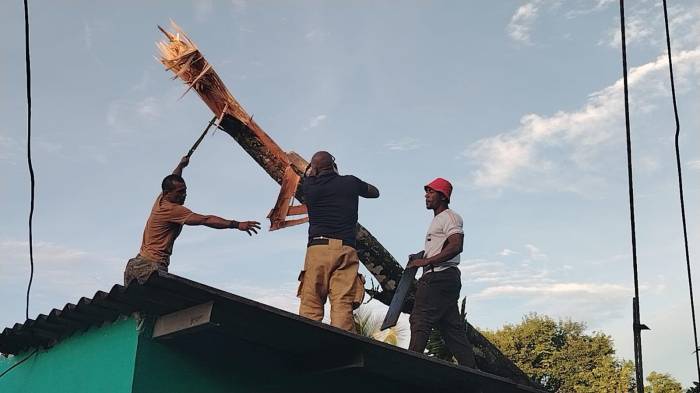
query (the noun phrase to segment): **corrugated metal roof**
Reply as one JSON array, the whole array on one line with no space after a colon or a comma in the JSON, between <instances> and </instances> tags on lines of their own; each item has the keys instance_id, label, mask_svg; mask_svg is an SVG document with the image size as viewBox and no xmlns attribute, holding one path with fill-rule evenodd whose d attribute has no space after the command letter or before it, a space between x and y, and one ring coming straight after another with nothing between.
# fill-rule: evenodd
<instances>
[{"instance_id":1,"label":"corrugated metal roof","mask_svg":"<svg viewBox=\"0 0 700 393\"><path fill-rule=\"evenodd\" d=\"M532 387L481 371L469 369L431 358L313 321L285 311L171 274L155 272L142 284L134 281L127 287L116 285L108 292L99 291L91 298L82 298L75 304L68 304L61 310L54 309L47 315L41 314L36 319L4 329L0 335L0 353L17 354L32 348L49 347L77 332L115 320L121 315L129 315L134 312L152 316L159 316L211 301L221 311L222 323L211 331L183 339L192 343L218 342L207 335L261 343L282 353L302 358L316 357L321 353L328 362L337 354L357 353L374 366L365 369L372 375L383 375L387 378L402 377L408 385L423 386L432 386L439 381L444 391L461 391L465 387L488 387L482 392L538 392ZM217 350L204 344L200 349ZM438 381L426 375L440 376Z\"/></svg>"}]
</instances>

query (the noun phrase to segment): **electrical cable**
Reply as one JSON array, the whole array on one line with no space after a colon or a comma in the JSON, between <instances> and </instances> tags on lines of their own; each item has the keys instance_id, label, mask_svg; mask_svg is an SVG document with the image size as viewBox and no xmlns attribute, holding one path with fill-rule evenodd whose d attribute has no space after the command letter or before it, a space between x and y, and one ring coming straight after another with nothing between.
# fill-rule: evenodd
<instances>
[{"instance_id":1,"label":"electrical cable","mask_svg":"<svg viewBox=\"0 0 700 393\"><path fill-rule=\"evenodd\" d=\"M21 364L26 361L33 356L38 353L38 348L31 353L26 357L13 365L9 368L1 373L0 374L0 378L1 378L11 371L13 369Z\"/></svg>"},{"instance_id":2,"label":"electrical cable","mask_svg":"<svg viewBox=\"0 0 700 393\"><path fill-rule=\"evenodd\" d=\"M633 266L635 298L633 310L634 317L633 330L635 340L635 361L637 388L638 392L643 393L643 383L642 354L639 318L638 314L639 310L638 306L639 298L638 273L637 259L636 236L634 206L633 175L632 162L631 140L629 106L626 42L625 33L624 4L624 0L620 0L620 13L621 39L623 72L624 94L625 123L626 131L627 162L628 182L628 189L630 212L631 238L633 259Z\"/></svg>"},{"instance_id":3,"label":"electrical cable","mask_svg":"<svg viewBox=\"0 0 700 393\"><path fill-rule=\"evenodd\" d=\"M29 318L29 304L30 294L34 271L33 248L33 233L32 226L34 209L35 193L35 179L31 156L31 72L30 61L29 38L29 27L28 0L24 0L25 32L25 51L26 73L27 105L27 157L30 176L31 190L29 222L29 240L30 262L30 275L27 288L25 316L28 321Z\"/></svg>"},{"instance_id":4,"label":"electrical cable","mask_svg":"<svg viewBox=\"0 0 700 393\"><path fill-rule=\"evenodd\" d=\"M689 291L694 338L696 363L698 375L698 381L700 381L700 357L698 353L698 340L694 301L690 260L689 252L683 188L680 154L679 143L680 126L678 113L673 70L672 57L668 17L667 4L666 0L663 0L663 6L669 69L671 88L676 130L675 131L675 148L679 188L680 201L683 229L685 254L687 269Z\"/></svg>"}]
</instances>

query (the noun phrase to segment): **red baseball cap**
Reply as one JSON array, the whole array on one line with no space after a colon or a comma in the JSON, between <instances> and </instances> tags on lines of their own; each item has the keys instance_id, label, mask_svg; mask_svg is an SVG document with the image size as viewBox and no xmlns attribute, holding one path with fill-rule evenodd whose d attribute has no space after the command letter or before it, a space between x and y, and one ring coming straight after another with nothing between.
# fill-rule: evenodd
<instances>
[{"instance_id":1,"label":"red baseball cap","mask_svg":"<svg viewBox=\"0 0 700 393\"><path fill-rule=\"evenodd\" d=\"M427 190L428 188L441 193L446 197L449 203L451 193L453 188L450 182L442 178L437 178L428 184L423 187Z\"/></svg>"}]
</instances>

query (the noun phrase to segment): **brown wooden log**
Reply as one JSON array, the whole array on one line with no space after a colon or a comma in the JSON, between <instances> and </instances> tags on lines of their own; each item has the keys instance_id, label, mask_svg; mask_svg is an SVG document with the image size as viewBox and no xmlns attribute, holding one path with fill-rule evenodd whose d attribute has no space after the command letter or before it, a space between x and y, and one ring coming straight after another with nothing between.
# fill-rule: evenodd
<instances>
[{"instance_id":1,"label":"brown wooden log","mask_svg":"<svg viewBox=\"0 0 700 393\"><path fill-rule=\"evenodd\" d=\"M309 163L294 152L286 153L272 139L252 118L230 93L222 81L194 44L176 24L172 23L174 34L158 27L167 36L167 41L157 43L164 66L175 74L174 79L182 79L188 87L187 91L194 90L216 116L224 115L219 127L238 142L241 146L278 184L282 183L286 168L291 165L298 177L302 174ZM359 258L380 286L381 290L367 290L373 297L385 304L389 305L404 269L397 261L367 229L358 223L357 244ZM505 377L528 386L536 387L523 373L492 344L472 326L468 324L468 336L473 345L479 368L484 371ZM413 294L407 296L404 311L410 313L413 303ZM303 198L298 188L294 196L303 204Z\"/></svg>"},{"instance_id":2,"label":"brown wooden log","mask_svg":"<svg viewBox=\"0 0 700 393\"><path fill-rule=\"evenodd\" d=\"M224 114L220 127L238 142L242 147L278 184L282 184L286 168L291 165L298 176L302 175L308 163L295 153L286 153L253 119L230 93L223 82L186 34L173 23L174 32L169 32L159 27L166 36L167 41L157 43L164 66L175 74L175 78L183 80L188 87L187 91L194 90L216 115ZM401 276L403 270L396 260L367 229L358 224L357 245L360 259L374 277L381 289L377 296L378 300L388 304ZM303 199L298 188L295 196L303 204Z\"/></svg>"}]
</instances>

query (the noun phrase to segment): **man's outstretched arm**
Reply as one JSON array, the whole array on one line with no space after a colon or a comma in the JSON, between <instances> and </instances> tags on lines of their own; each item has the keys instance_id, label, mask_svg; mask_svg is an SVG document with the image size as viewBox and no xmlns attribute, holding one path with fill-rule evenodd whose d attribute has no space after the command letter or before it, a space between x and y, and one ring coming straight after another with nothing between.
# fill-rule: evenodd
<instances>
[{"instance_id":1,"label":"man's outstretched arm","mask_svg":"<svg viewBox=\"0 0 700 393\"><path fill-rule=\"evenodd\" d=\"M173 171L172 174L179 175L177 176L182 176L182 171L189 163L189 158L188 156L184 156L180 161L177 166Z\"/></svg>"},{"instance_id":2,"label":"man's outstretched arm","mask_svg":"<svg viewBox=\"0 0 700 393\"><path fill-rule=\"evenodd\" d=\"M256 221L241 221L229 220L213 215L201 215L193 212L185 221L185 224L194 226L199 225L203 225L211 228L220 229L236 229L247 232L250 235L257 232L260 228L260 223Z\"/></svg>"}]
</instances>

